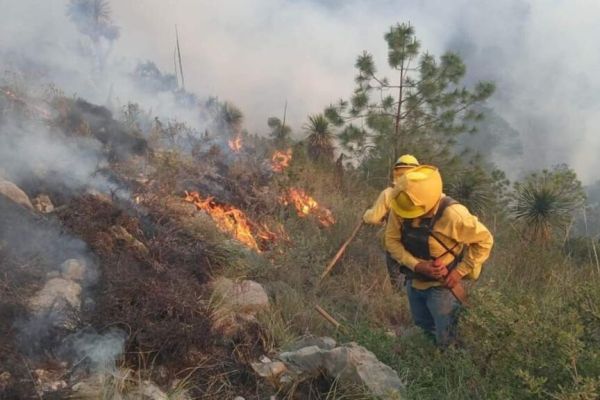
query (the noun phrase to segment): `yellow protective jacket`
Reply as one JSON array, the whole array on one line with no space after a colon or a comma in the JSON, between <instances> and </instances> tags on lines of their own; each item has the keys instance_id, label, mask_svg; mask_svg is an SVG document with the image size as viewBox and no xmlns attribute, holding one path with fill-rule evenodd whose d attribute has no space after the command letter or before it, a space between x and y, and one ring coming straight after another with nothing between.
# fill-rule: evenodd
<instances>
[{"instance_id":1,"label":"yellow protective jacket","mask_svg":"<svg viewBox=\"0 0 600 400\"><path fill-rule=\"evenodd\" d=\"M452 250L459 255L464 249L463 258L456 267L461 276L467 279L477 279L481 271L482 264L488 259L493 245L493 237L489 230L461 204L454 204L447 207L432 229L434 234L449 248L458 245ZM401 231L402 219L392 211L389 215L385 233L385 247L395 260L413 270L416 265L423 260L416 258L405 249L401 241ZM428 240L430 253L434 257L438 257L445 253L441 260L446 266L453 261L453 255L446 252L443 246L430 236ZM436 286L441 286L440 282L424 281L413 279L412 286L417 289L425 289ZM437 211L437 207L432 212Z\"/></svg>"},{"instance_id":2,"label":"yellow protective jacket","mask_svg":"<svg viewBox=\"0 0 600 400\"><path fill-rule=\"evenodd\" d=\"M363 221L368 224L380 225L384 222L387 215L390 209L390 203L394 189L393 187L388 187L382 191L371 208L365 211L363 217Z\"/></svg>"}]
</instances>

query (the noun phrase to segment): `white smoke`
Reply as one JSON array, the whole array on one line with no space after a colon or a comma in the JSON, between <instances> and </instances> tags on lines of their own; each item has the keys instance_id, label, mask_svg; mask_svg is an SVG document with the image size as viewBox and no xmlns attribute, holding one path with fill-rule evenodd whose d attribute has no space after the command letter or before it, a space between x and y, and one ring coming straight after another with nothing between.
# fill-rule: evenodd
<instances>
[{"instance_id":1,"label":"white smoke","mask_svg":"<svg viewBox=\"0 0 600 400\"><path fill-rule=\"evenodd\" d=\"M107 373L114 372L116 368L115 362L123 352L126 338L126 333L119 329L113 328L103 334L99 334L91 329L81 331L67 338L65 341L66 348L68 352L72 352L75 362L84 363L88 366L91 371L97 373Z\"/></svg>"},{"instance_id":2,"label":"white smoke","mask_svg":"<svg viewBox=\"0 0 600 400\"><path fill-rule=\"evenodd\" d=\"M140 54L153 54L164 68L171 67L174 24L178 24L187 74L186 83L191 89L216 93L237 103L248 113L252 130L263 131L268 115L281 115L284 101L288 100L288 120L298 128L309 113L318 112L330 102L349 95L353 87L354 59L363 49L374 53L380 69L384 70L386 51L383 34L393 23L410 21L415 27L423 49L438 55L449 48L463 54L468 67L468 80L490 79L497 82L497 91L489 104L521 134L526 159L523 164L533 167L547 167L564 161L574 166L584 180L591 180L600 163L595 155L600 141L595 131L598 122L597 104L600 99L600 55L593 40L600 32L597 21L600 16L600 3L592 0L562 1L550 2L545 0L469 1L352 0L348 1L316 0L262 0L256 1L232 0L220 2L188 0L171 1L149 0L143 8L132 2L116 2L113 9L122 21L122 50L137 48Z\"/></svg>"},{"instance_id":3,"label":"white smoke","mask_svg":"<svg viewBox=\"0 0 600 400\"><path fill-rule=\"evenodd\" d=\"M89 188L106 193L114 192L118 189L117 185L98 172L108 164L100 142L92 137L79 137L67 136L58 130L50 131L46 124L33 121L19 123L8 123L0 126L0 165L7 177L18 185L28 181L33 176L43 180L52 185L61 183L71 190Z\"/></svg>"},{"instance_id":4,"label":"white smoke","mask_svg":"<svg viewBox=\"0 0 600 400\"><path fill-rule=\"evenodd\" d=\"M308 113L319 112L332 101L350 94L353 87L355 57L363 50L372 51L380 69L385 71L386 49L382 35L393 23L410 21L415 27L423 49L437 55L448 49L458 50L468 65L467 80L491 79L497 82L498 91L488 103L520 133L526 158L524 165L540 167L566 162L574 166L584 180L590 181L600 164L595 155L600 140L594 131L599 118L596 112L600 90L600 56L592 39L599 33L600 3L592 0L559 1L551 2L545 0L467 1L352 0L348 1L324 0L230 0L218 2L206 0L176 0L111 1L114 23L120 27L121 36L114 44L104 76L94 78L88 61L76 52L81 35L65 15L67 1L52 0L41 2L30 0L17 2L4 0L0 17L0 50L36 58L51 66L49 76L70 93L75 92L101 105L110 97L122 104L132 99L158 115L175 115L179 118L193 120L202 131L203 123L194 115L182 115L175 102L139 94L127 79L127 73L138 60L154 60L163 71L174 72L175 24L179 29L186 88L202 97L212 94L231 100L244 110L250 131L265 132L267 118L272 115L281 116L286 98L288 102L288 120L298 132Z\"/></svg>"}]
</instances>

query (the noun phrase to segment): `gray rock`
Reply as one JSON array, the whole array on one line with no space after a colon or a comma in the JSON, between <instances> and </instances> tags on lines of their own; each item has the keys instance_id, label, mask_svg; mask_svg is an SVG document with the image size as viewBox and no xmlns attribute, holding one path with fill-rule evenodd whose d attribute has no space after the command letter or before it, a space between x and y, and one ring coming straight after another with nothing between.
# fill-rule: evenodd
<instances>
[{"instance_id":1,"label":"gray rock","mask_svg":"<svg viewBox=\"0 0 600 400\"><path fill-rule=\"evenodd\" d=\"M53 278L48 280L41 290L29 300L29 307L34 317L50 321L54 326L69 329L73 329L76 327L81 308L81 286L74 281L61 278Z\"/></svg>"},{"instance_id":2,"label":"gray rock","mask_svg":"<svg viewBox=\"0 0 600 400\"><path fill-rule=\"evenodd\" d=\"M9 181L0 178L0 195L3 195L14 202L32 210L33 210L33 206L27 194L15 184Z\"/></svg>"},{"instance_id":3,"label":"gray rock","mask_svg":"<svg viewBox=\"0 0 600 400\"><path fill-rule=\"evenodd\" d=\"M299 374L301 373L309 375L318 375L324 366L325 362L325 356L328 354L329 350L324 350L316 346L310 346L294 351L281 353L278 358L286 363L290 368L292 370Z\"/></svg>"},{"instance_id":4,"label":"gray rock","mask_svg":"<svg viewBox=\"0 0 600 400\"><path fill-rule=\"evenodd\" d=\"M219 304L217 308L228 309L237 313L252 315L269 307L269 301L268 296L261 284L251 280L246 280L239 282L234 282L226 278L218 278L213 285L214 290L213 295Z\"/></svg>"},{"instance_id":5,"label":"gray rock","mask_svg":"<svg viewBox=\"0 0 600 400\"><path fill-rule=\"evenodd\" d=\"M331 350L336 347L336 342L333 338L329 337L321 337L310 335L301 338L287 348L288 351L298 350L302 348L312 346L316 346L322 349L327 350Z\"/></svg>"},{"instance_id":6,"label":"gray rock","mask_svg":"<svg viewBox=\"0 0 600 400\"><path fill-rule=\"evenodd\" d=\"M85 279L87 269L86 262L81 259L68 259L62 263L60 268L62 277L65 279L67 279L79 282L83 282Z\"/></svg>"},{"instance_id":7,"label":"gray rock","mask_svg":"<svg viewBox=\"0 0 600 400\"><path fill-rule=\"evenodd\" d=\"M54 211L54 206L48 195L42 194L41 194L32 200L33 207L39 212L42 213L49 213L53 211Z\"/></svg>"},{"instance_id":8,"label":"gray rock","mask_svg":"<svg viewBox=\"0 0 600 400\"><path fill-rule=\"evenodd\" d=\"M273 361L265 363L261 362L257 362L251 363L251 367L252 367L256 374L263 378L273 381L282 374L287 371L287 367L283 362L279 361Z\"/></svg>"},{"instance_id":9,"label":"gray rock","mask_svg":"<svg viewBox=\"0 0 600 400\"><path fill-rule=\"evenodd\" d=\"M337 380L341 383L362 386L375 396L387 399L399 399L404 386L397 373L393 369L379 361L373 353L355 343L348 344L328 350L319 347L315 345L288 352L281 353L279 359L287 366L288 370L284 372L279 380L280 384L323 373Z\"/></svg>"},{"instance_id":10,"label":"gray rock","mask_svg":"<svg viewBox=\"0 0 600 400\"><path fill-rule=\"evenodd\" d=\"M379 361L376 356L365 348L355 343L350 343L346 346L336 348L330 351L325 358L325 368L329 376L338 377L342 381L350 382L354 384L365 386L375 396L386 398L390 398L399 397L404 386L397 373L390 367Z\"/></svg>"},{"instance_id":11,"label":"gray rock","mask_svg":"<svg viewBox=\"0 0 600 400\"><path fill-rule=\"evenodd\" d=\"M213 294L212 298L213 308L213 329L228 337L231 337L248 325L257 322L256 315L260 312L269 309L269 299L263 287L256 282L248 280L238 282L234 282L226 278L219 278L213 282Z\"/></svg>"},{"instance_id":12,"label":"gray rock","mask_svg":"<svg viewBox=\"0 0 600 400\"><path fill-rule=\"evenodd\" d=\"M54 307L55 304L61 300L66 301L66 304L79 311L81 304L80 296L81 292L81 286L77 283L71 280L60 278L54 278L47 281L43 288L32 298L30 300L29 304L32 311L36 312L48 310Z\"/></svg>"}]
</instances>

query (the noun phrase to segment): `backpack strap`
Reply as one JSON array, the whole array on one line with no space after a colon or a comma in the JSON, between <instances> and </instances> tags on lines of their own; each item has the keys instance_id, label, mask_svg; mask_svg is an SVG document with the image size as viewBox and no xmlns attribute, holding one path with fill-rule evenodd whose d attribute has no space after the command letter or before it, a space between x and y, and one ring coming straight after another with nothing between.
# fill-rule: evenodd
<instances>
[{"instance_id":1,"label":"backpack strap","mask_svg":"<svg viewBox=\"0 0 600 400\"><path fill-rule=\"evenodd\" d=\"M458 262L462 258L462 254L457 254L453 250L459 245L458 241L452 248L449 247L433 233L433 228L435 224L442 216L445 210L450 206L456 204L460 204L459 202L448 196L446 196L441 199L437 210L429 225L428 229L429 233L446 251L446 253L449 253L453 255L455 260L453 261Z\"/></svg>"},{"instance_id":2,"label":"backpack strap","mask_svg":"<svg viewBox=\"0 0 600 400\"><path fill-rule=\"evenodd\" d=\"M459 204L460 203L449 196L445 196L440 199L440 200L438 208L435 214L432 218L429 225L429 228L432 229L435 224L442 216L445 210L450 206L455 204Z\"/></svg>"}]
</instances>

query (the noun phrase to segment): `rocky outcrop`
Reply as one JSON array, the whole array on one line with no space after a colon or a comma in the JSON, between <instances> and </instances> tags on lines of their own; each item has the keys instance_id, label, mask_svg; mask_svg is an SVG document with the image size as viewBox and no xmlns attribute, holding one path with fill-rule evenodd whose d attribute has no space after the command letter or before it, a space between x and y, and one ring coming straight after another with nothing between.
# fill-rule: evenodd
<instances>
[{"instance_id":1,"label":"rocky outcrop","mask_svg":"<svg viewBox=\"0 0 600 400\"><path fill-rule=\"evenodd\" d=\"M404 386L397 373L393 369L379 361L375 355L365 348L353 342L336 347L333 338L313 338L306 341L313 344L280 354L274 362L266 357L251 365L255 372L276 386L285 386L309 377L324 374L339 381L341 384L362 386L374 396L385 399L400 399L402 391ZM325 344L321 348L319 344Z\"/></svg>"}]
</instances>

